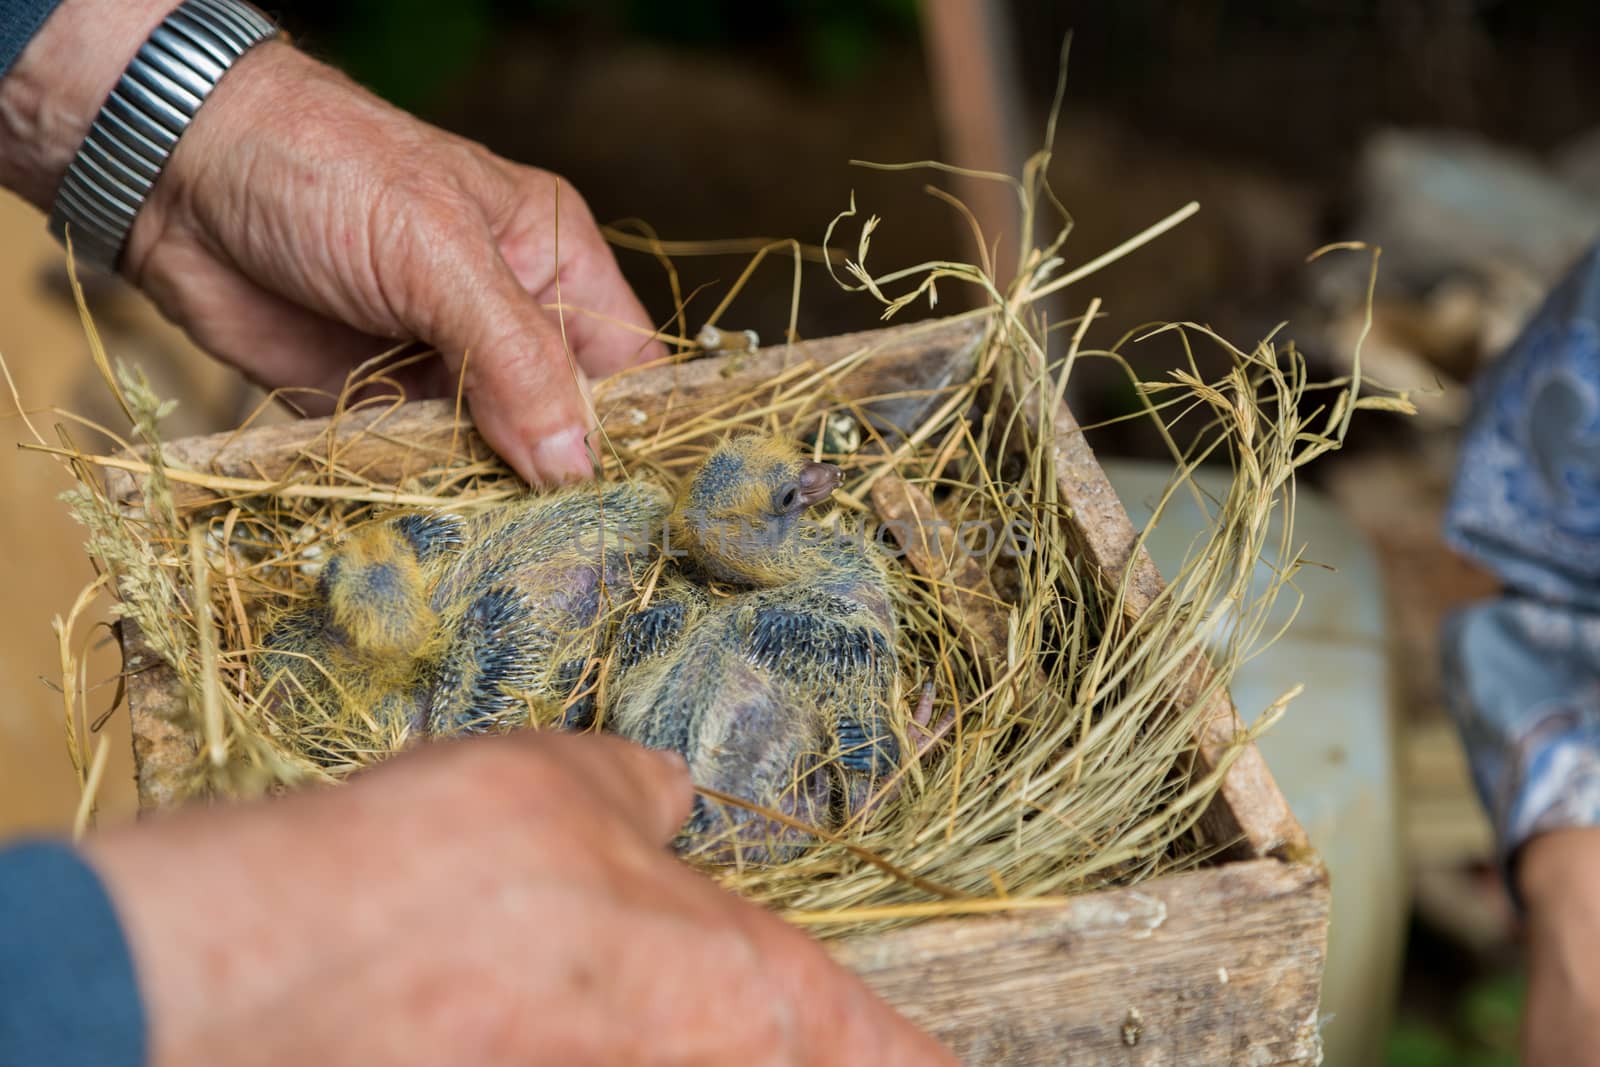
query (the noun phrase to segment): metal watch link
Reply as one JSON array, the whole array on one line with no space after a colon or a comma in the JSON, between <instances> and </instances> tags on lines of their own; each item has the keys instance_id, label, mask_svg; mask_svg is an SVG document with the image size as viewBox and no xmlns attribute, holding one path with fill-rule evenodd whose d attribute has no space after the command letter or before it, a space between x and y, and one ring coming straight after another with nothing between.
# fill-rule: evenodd
<instances>
[{"instance_id":1,"label":"metal watch link","mask_svg":"<svg viewBox=\"0 0 1600 1067\"><path fill-rule=\"evenodd\" d=\"M254 46L277 36L279 31L265 15L243 0L186 0L157 27L135 55L97 115L61 183L49 219L50 230L64 245L69 228L76 262L114 271L135 219L177 143L208 95L235 61Z\"/></svg>"}]
</instances>

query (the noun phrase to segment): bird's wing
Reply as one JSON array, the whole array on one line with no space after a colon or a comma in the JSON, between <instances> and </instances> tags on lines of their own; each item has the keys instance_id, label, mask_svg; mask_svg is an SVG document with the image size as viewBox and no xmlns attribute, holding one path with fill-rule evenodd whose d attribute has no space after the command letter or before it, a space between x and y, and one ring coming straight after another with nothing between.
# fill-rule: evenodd
<instances>
[{"instance_id":1,"label":"bird's wing","mask_svg":"<svg viewBox=\"0 0 1600 1067\"><path fill-rule=\"evenodd\" d=\"M821 595L806 597L802 602L765 604L750 611L744 629L745 654L753 662L790 682L790 691L814 697L820 707L836 715L837 761L847 770L877 775L898 767L899 745L888 721L888 697L895 671L895 654L891 643L869 614L844 598Z\"/></svg>"},{"instance_id":2,"label":"bird's wing","mask_svg":"<svg viewBox=\"0 0 1600 1067\"><path fill-rule=\"evenodd\" d=\"M706 595L701 588L681 579L673 578L664 582L649 606L627 616L620 625L617 636L615 670L621 675L643 663L667 654L677 645L689 628L705 611L708 603Z\"/></svg>"},{"instance_id":3,"label":"bird's wing","mask_svg":"<svg viewBox=\"0 0 1600 1067\"><path fill-rule=\"evenodd\" d=\"M515 588L499 586L475 598L455 621L434 677L427 716L428 732L441 735L493 729L524 706L515 694L530 692L539 680L537 666L549 653L548 641L537 641L537 635L525 633L529 610L525 599Z\"/></svg>"},{"instance_id":4,"label":"bird's wing","mask_svg":"<svg viewBox=\"0 0 1600 1067\"><path fill-rule=\"evenodd\" d=\"M419 512L407 512L391 520L395 528L411 547L419 561L426 564L459 551L462 546L464 522L461 516L444 512Z\"/></svg>"}]
</instances>

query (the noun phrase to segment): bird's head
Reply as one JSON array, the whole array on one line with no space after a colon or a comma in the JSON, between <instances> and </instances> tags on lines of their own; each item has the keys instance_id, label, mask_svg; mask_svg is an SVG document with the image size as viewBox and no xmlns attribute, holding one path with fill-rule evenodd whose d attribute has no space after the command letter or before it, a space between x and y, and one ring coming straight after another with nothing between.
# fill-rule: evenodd
<instances>
[{"instance_id":1,"label":"bird's head","mask_svg":"<svg viewBox=\"0 0 1600 1067\"><path fill-rule=\"evenodd\" d=\"M437 619L428 602L425 580L414 547L394 525L386 523L366 525L353 531L324 566L318 578L319 592L326 604L331 633L352 651L379 662L416 655L436 627Z\"/></svg>"},{"instance_id":2,"label":"bird's head","mask_svg":"<svg viewBox=\"0 0 1600 1067\"><path fill-rule=\"evenodd\" d=\"M715 448L677 493L670 524L671 544L712 579L752 586L774 585L805 578L806 554L797 531L800 518L809 507L827 498L843 481L842 471L830 464L806 461L794 443L768 435L748 435L728 439Z\"/></svg>"}]
</instances>

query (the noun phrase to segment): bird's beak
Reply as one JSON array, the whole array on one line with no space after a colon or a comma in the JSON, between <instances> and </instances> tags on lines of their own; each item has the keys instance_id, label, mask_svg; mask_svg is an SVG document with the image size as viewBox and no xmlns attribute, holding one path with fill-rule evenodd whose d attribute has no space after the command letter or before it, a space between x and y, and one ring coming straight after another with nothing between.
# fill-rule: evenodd
<instances>
[{"instance_id":1,"label":"bird's beak","mask_svg":"<svg viewBox=\"0 0 1600 1067\"><path fill-rule=\"evenodd\" d=\"M798 480L799 484L799 496L802 507L809 507L829 497L844 481L843 471L835 465L817 462L807 462L802 466Z\"/></svg>"}]
</instances>

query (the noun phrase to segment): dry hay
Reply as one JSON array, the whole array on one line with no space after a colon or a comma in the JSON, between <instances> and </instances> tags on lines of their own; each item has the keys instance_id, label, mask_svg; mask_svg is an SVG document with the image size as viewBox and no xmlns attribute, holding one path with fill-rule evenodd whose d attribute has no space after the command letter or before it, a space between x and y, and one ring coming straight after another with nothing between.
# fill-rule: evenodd
<instances>
[{"instance_id":1,"label":"dry hay","mask_svg":"<svg viewBox=\"0 0 1600 1067\"><path fill-rule=\"evenodd\" d=\"M986 251L979 264L937 261L877 275L866 264L876 218L864 222L848 258L784 241L754 248L750 265L706 322L716 322L762 257L777 251L795 260L794 338L802 259L822 260L838 281L882 303L885 318L950 284L977 287L985 339L971 372L922 396L923 417L901 437L880 437L863 409L871 404L844 401L838 383L873 359L870 345L824 370L804 363L687 421L635 441L614 417L600 451L607 475L681 476L719 435L749 427L811 436L815 455L843 465L848 479L821 522L858 524L915 512L1024 534L1030 550L950 557L950 544L919 528L897 574L903 707L929 682L949 731L923 762L905 767L896 798L782 865L719 868L724 884L830 936L931 916L1029 907L1107 884L1124 884L1196 863L1224 843L1203 841L1194 830L1230 762L1195 774L1197 725L1235 667L1268 643L1268 609L1302 562L1293 534L1295 471L1340 444L1356 407L1407 408L1405 397L1374 392L1355 376L1313 387L1296 350L1271 338L1244 350L1191 323L1160 327L1221 348L1233 365L1218 381L1203 381L1193 360L1160 381L1136 383L1145 417L1164 429L1186 420L1193 445L1177 454L1171 492L1199 493L1186 476L1204 459L1230 462L1235 476L1226 498L1201 500L1215 522L1158 600L1141 614L1128 610L1125 576L1097 574L1073 550L1051 450L1058 401L1077 360L1120 357L1135 336L1098 350L1087 343L1098 301L1067 322L1045 323L1037 304L1183 221L1194 205L1071 271L1060 254L1072 222L1043 182L1050 153L1038 153L1021 180L981 174L1017 189L1031 234L1050 213L1055 236L1023 249L1004 289ZM67 462L81 484L67 496L102 572L60 628L69 746L85 787L79 825L89 824L103 758L95 758L75 626L95 597L115 595L115 609L174 670L186 699L178 723L199 740L181 788L192 796L244 796L343 777L386 756L400 739L338 717L285 719L254 696L264 608L307 596L316 564L345 531L395 506L486 507L519 491L516 481L466 432L425 453L424 469L401 484L374 484L344 461L338 434L324 435L283 474L243 480L180 467L163 450L158 424L166 409L135 372L113 369L84 313L97 360L135 429L129 440L95 426L122 449L117 457L92 456L66 433L40 447ZM346 391L336 415L381 436L398 400L384 387L397 356L366 369L361 392ZM647 233L618 240L652 252L671 270L672 255L728 253L729 247L668 246ZM142 507L125 507L109 497L100 474L112 467L140 480ZM831 428L861 428L860 447L830 454ZM692 356L687 313L681 311L666 339ZM829 227L829 238L857 224L854 205ZM1213 671L1196 675L1197 655L1209 650ZM425 451L418 442L393 439L393 448Z\"/></svg>"}]
</instances>

